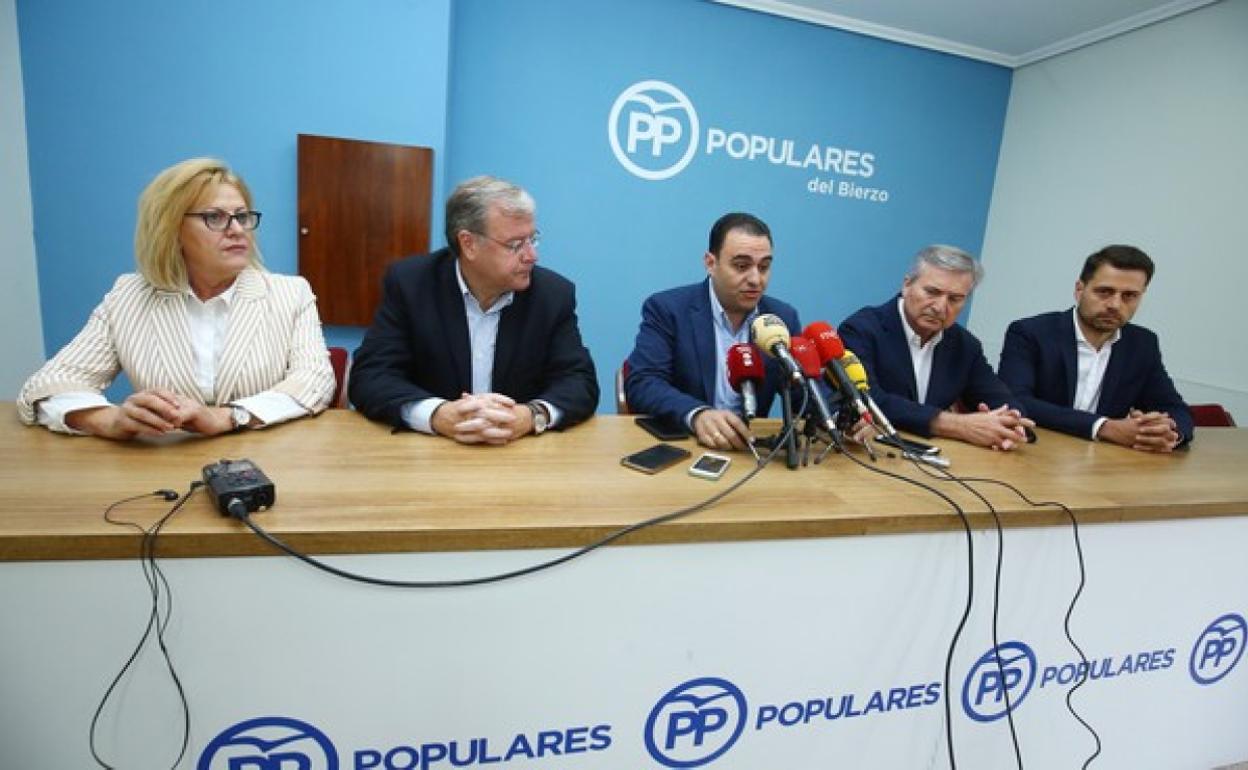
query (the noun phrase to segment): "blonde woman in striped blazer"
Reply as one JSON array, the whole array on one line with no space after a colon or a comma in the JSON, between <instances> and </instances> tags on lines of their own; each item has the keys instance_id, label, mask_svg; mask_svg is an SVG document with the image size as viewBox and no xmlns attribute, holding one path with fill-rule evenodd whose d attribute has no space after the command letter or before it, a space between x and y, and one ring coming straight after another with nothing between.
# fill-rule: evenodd
<instances>
[{"instance_id":1,"label":"blonde woman in striped blazer","mask_svg":"<svg viewBox=\"0 0 1248 770\"><path fill-rule=\"evenodd\" d=\"M159 435L179 430L208 435L275 423L322 411L330 402L335 382L322 334L314 296L304 278L269 274L261 265L253 234L260 218L246 184L221 161L194 158L162 171L140 196L136 241L137 274L122 275L92 314L83 330L25 383L17 402L18 416L27 424L39 423L59 432L90 434L117 439ZM123 370L136 390L122 404L113 406L100 393Z\"/></svg>"}]
</instances>

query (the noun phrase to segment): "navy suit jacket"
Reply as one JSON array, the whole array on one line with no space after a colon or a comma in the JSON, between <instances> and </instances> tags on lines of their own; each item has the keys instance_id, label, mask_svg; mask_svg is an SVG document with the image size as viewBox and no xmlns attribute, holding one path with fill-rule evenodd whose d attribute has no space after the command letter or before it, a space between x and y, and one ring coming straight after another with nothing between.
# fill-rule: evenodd
<instances>
[{"instance_id":1,"label":"navy suit jacket","mask_svg":"<svg viewBox=\"0 0 1248 770\"><path fill-rule=\"evenodd\" d=\"M1000 376L1025 404L1028 412L1041 426L1084 438L1091 438L1092 427L1099 417L1124 418L1132 408L1166 412L1174 419L1184 442L1193 439L1193 423L1191 414L1164 368L1156 335L1144 327L1128 324L1121 329L1121 337L1113 346L1102 384L1102 391L1095 414L1072 408L1078 379L1078 368L1073 313L1068 309L1039 315L1013 322L1006 332L999 369Z\"/></svg>"},{"instance_id":2,"label":"navy suit jacket","mask_svg":"<svg viewBox=\"0 0 1248 770\"><path fill-rule=\"evenodd\" d=\"M675 288L652 295L643 303L641 323L634 348L628 359L629 370L625 382L626 397L631 411L659 416L683 424L684 416L695 408L712 406L714 400L718 352L716 344L707 279L698 283ZM766 378L757 395L759 416L767 414L783 376L778 362L765 357ZM759 302L759 312L776 314L796 334L801 329L796 310L786 303L764 295Z\"/></svg>"},{"instance_id":3,"label":"navy suit jacket","mask_svg":"<svg viewBox=\"0 0 1248 770\"><path fill-rule=\"evenodd\" d=\"M987 363L979 340L957 323L945 330L934 351L929 384L925 400L919 403L914 369L896 297L881 305L862 308L841 323L838 331L846 347L856 354L867 370L872 397L896 428L925 437L931 436L931 423L938 413L960 402L967 410L975 410L981 401L993 409L1004 404L1026 411Z\"/></svg>"},{"instance_id":4,"label":"navy suit jacket","mask_svg":"<svg viewBox=\"0 0 1248 770\"><path fill-rule=\"evenodd\" d=\"M407 258L391 265L384 276L382 301L360 347L355 352L349 385L350 399L365 416L399 427L405 426L401 413L402 405L435 396L453 401L472 389L470 344L463 298L456 276L454 255L445 248L431 254ZM501 311L492 370L492 389L521 403L540 398L563 410L559 428L569 427L589 417L596 408L599 392L594 364L581 339L576 316L575 288L571 282L546 268L534 267L529 288L515 293L513 303Z\"/></svg>"}]
</instances>

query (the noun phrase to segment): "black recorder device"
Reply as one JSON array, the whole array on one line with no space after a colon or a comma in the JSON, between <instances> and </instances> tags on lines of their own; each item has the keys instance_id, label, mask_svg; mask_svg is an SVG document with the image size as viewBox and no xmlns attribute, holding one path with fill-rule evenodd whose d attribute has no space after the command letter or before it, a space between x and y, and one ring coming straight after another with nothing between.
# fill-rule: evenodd
<instances>
[{"instance_id":1,"label":"black recorder device","mask_svg":"<svg viewBox=\"0 0 1248 770\"><path fill-rule=\"evenodd\" d=\"M208 492L219 511L224 515L235 515L228 509L236 501L241 502L247 512L271 508L275 501L275 487L271 480L249 459L223 460L203 467L203 479Z\"/></svg>"}]
</instances>

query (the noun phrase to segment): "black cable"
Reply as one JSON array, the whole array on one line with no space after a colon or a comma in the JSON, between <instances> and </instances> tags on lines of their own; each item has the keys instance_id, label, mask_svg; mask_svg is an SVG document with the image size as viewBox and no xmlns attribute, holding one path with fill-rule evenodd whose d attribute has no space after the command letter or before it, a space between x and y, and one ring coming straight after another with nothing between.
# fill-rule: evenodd
<instances>
[{"instance_id":1,"label":"black cable","mask_svg":"<svg viewBox=\"0 0 1248 770\"><path fill-rule=\"evenodd\" d=\"M1086 655L1074 638L1069 625L1077 603L1086 585L1086 568L1077 517L1069 507L1059 501L1034 501L1012 484L998 479L974 477L960 477L959 481L992 484L1005 487L1033 508L1051 507L1060 509L1066 514L1070 521L1079 570L1079 580L1064 617L1063 629L1068 641L1079 656L1083 673L1066 693L1065 701L1068 712L1092 735L1095 743L1095 750L1087 758L1081 767L1086 770L1102 751L1102 742L1096 730L1075 710L1072 700L1075 692L1090 679L1090 666Z\"/></svg>"},{"instance_id":2,"label":"black cable","mask_svg":"<svg viewBox=\"0 0 1248 770\"><path fill-rule=\"evenodd\" d=\"M973 538L969 520L961 506L950 497L934 487L912 478L886 470L876 465L863 462L838 443L837 445L843 455L859 466L872 472L910 484L926 491L942 499L956 512L963 526L966 538L967 552L967 596L963 611L949 645L946 657L943 683L944 689L946 740L947 749L951 770L956 770L957 766L955 757L952 727L951 680L952 660L958 642L967 622L973 606L974 592L974 555Z\"/></svg>"},{"instance_id":3,"label":"black cable","mask_svg":"<svg viewBox=\"0 0 1248 770\"><path fill-rule=\"evenodd\" d=\"M115 770L114 766L109 764L101 757L96 746L96 735L98 723L105 707L115 690L138 657L155 630L155 637L178 694L182 711L183 727L180 751L170 768L176 768L185 755L189 744L190 717L189 706L183 686L174 666L164 636L173 607L172 594L167 580L156 559L156 540L165 524L181 509L191 495L203 482L191 483L187 493L179 499L176 491L165 489L120 500L105 508L104 519L111 524L132 527L143 534L140 544L140 563L151 594L151 608L144 631L125 663L106 689L93 715L89 730L89 747L96 764L108 770ZM145 528L135 522L118 520L111 517L112 511L122 504L155 495L167 501L178 500L153 526ZM164 611L160 610L162 595L164 600Z\"/></svg>"},{"instance_id":4,"label":"black cable","mask_svg":"<svg viewBox=\"0 0 1248 770\"><path fill-rule=\"evenodd\" d=\"M270 533L254 522L242 501L234 498L227 506L228 513L238 519L257 535L276 548L311 566L344 579L384 587L426 589L454 588L490 584L533 574L561 565L588 554L636 531L684 517L708 508L738 489L762 471L786 445L788 438L795 428L795 419L782 433L771 450L754 469L725 489L698 503L623 527L592 543L549 560L506 572L457 580L406 581L372 577L351 572L331 565L297 550ZM806 408L806 400L804 396L801 409Z\"/></svg>"},{"instance_id":5,"label":"black cable","mask_svg":"<svg viewBox=\"0 0 1248 770\"><path fill-rule=\"evenodd\" d=\"M1023 770L1021 749L1013 714L1014 708L1000 655L999 620L1001 581L1003 566L1004 540L1002 523L999 513L985 496L961 478L942 468L938 475L911 453L903 454L925 474L942 481L953 481L976 497L983 503L993 519L997 536L997 554L995 566L992 600L991 633L994 657L1005 700L1006 715L1018 770Z\"/></svg>"}]
</instances>

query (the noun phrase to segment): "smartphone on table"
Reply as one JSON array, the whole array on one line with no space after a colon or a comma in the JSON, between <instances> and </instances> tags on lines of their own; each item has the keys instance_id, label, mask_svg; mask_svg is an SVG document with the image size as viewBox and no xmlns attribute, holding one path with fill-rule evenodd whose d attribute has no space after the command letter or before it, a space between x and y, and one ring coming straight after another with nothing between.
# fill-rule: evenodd
<instances>
[{"instance_id":1,"label":"smartphone on table","mask_svg":"<svg viewBox=\"0 0 1248 770\"><path fill-rule=\"evenodd\" d=\"M876 437L876 442L899 450L917 455L928 456L938 455L941 451L940 447L913 440L902 438L895 438L892 436L884 435Z\"/></svg>"},{"instance_id":2,"label":"smartphone on table","mask_svg":"<svg viewBox=\"0 0 1248 770\"><path fill-rule=\"evenodd\" d=\"M621 459L622 465L647 474L654 474L688 458L692 454L687 450L667 444L661 443L628 455Z\"/></svg>"},{"instance_id":3,"label":"smartphone on table","mask_svg":"<svg viewBox=\"0 0 1248 770\"><path fill-rule=\"evenodd\" d=\"M671 441L683 439L690 435L684 426L678 422L654 416L640 416L635 419L635 424L642 428L661 441Z\"/></svg>"},{"instance_id":4,"label":"smartphone on table","mask_svg":"<svg viewBox=\"0 0 1248 770\"><path fill-rule=\"evenodd\" d=\"M732 458L714 453L704 453L688 468L688 473L693 476L709 480L716 480L722 476L730 464Z\"/></svg>"}]
</instances>

